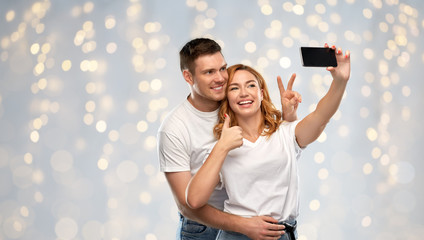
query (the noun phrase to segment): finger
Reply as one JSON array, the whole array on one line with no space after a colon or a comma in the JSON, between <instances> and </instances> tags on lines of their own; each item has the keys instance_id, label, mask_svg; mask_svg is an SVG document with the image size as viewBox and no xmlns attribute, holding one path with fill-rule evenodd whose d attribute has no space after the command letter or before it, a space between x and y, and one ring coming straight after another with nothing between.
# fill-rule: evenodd
<instances>
[{"instance_id":1,"label":"finger","mask_svg":"<svg viewBox=\"0 0 424 240\"><path fill-rule=\"evenodd\" d=\"M351 51L347 50L345 56L345 58L350 58L350 52Z\"/></svg>"},{"instance_id":2,"label":"finger","mask_svg":"<svg viewBox=\"0 0 424 240\"><path fill-rule=\"evenodd\" d=\"M298 92L294 92L294 96L297 98L299 103L303 102L302 101L302 98L300 94Z\"/></svg>"},{"instance_id":3,"label":"finger","mask_svg":"<svg viewBox=\"0 0 424 240\"><path fill-rule=\"evenodd\" d=\"M290 104L294 106L294 105L298 104L299 101L297 97L295 97L290 100Z\"/></svg>"},{"instance_id":4,"label":"finger","mask_svg":"<svg viewBox=\"0 0 424 240\"><path fill-rule=\"evenodd\" d=\"M326 42L324 45L325 48L328 48L329 46Z\"/></svg>"},{"instance_id":5,"label":"finger","mask_svg":"<svg viewBox=\"0 0 424 240\"><path fill-rule=\"evenodd\" d=\"M230 127L230 116L227 114L225 114L225 118L223 126L223 129L226 129Z\"/></svg>"},{"instance_id":6,"label":"finger","mask_svg":"<svg viewBox=\"0 0 424 240\"><path fill-rule=\"evenodd\" d=\"M266 222L271 224L275 224L278 223L278 219L277 221L275 218L268 216L263 216L262 219Z\"/></svg>"},{"instance_id":7,"label":"finger","mask_svg":"<svg viewBox=\"0 0 424 240\"><path fill-rule=\"evenodd\" d=\"M287 87L287 90L292 90L293 84L296 77L296 74L294 73L292 74Z\"/></svg>"},{"instance_id":8,"label":"finger","mask_svg":"<svg viewBox=\"0 0 424 240\"><path fill-rule=\"evenodd\" d=\"M281 94L285 92L285 89L280 76L277 76L277 81L278 87L280 91L280 95Z\"/></svg>"},{"instance_id":9,"label":"finger","mask_svg":"<svg viewBox=\"0 0 424 240\"><path fill-rule=\"evenodd\" d=\"M338 48L337 53L338 54L342 54L343 53L341 48Z\"/></svg>"},{"instance_id":10,"label":"finger","mask_svg":"<svg viewBox=\"0 0 424 240\"><path fill-rule=\"evenodd\" d=\"M276 239L280 239L283 234L285 234L285 232L283 231L272 231L274 232L270 232L264 233L267 235L262 239L266 240L265 239L267 240L270 239L274 240Z\"/></svg>"}]
</instances>

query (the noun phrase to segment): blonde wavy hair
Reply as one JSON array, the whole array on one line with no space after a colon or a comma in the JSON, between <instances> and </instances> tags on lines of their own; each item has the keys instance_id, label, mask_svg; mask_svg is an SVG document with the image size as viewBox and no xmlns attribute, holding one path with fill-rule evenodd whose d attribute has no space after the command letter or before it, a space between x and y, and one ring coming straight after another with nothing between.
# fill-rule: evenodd
<instances>
[{"instance_id":1,"label":"blonde wavy hair","mask_svg":"<svg viewBox=\"0 0 424 240\"><path fill-rule=\"evenodd\" d=\"M226 93L228 93L230 83L231 83L235 74L239 70L245 70L249 72L254 75L259 84L259 88L263 90L263 99L261 103L261 111L263 118L261 125L264 130L261 134L267 137L271 136L278 128L282 122L282 115L281 111L277 110L271 101L266 83L263 77L254 69L248 66L241 64L237 64L232 66L227 69L228 75L228 81L226 89ZM229 115L231 120L230 123L230 127L239 125L234 113L230 107L226 97L221 103L220 110L218 114L218 122L214 128L214 135L216 139L220 138L225 118L225 113Z\"/></svg>"}]
</instances>

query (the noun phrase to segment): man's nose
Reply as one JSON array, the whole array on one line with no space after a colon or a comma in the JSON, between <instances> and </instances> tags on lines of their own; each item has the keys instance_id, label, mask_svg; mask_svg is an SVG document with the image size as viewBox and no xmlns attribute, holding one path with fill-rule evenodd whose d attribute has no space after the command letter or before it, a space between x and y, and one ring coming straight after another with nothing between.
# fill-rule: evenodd
<instances>
[{"instance_id":1,"label":"man's nose","mask_svg":"<svg viewBox=\"0 0 424 240\"><path fill-rule=\"evenodd\" d=\"M221 82L225 81L225 73L220 71L218 71L217 74L217 80Z\"/></svg>"}]
</instances>

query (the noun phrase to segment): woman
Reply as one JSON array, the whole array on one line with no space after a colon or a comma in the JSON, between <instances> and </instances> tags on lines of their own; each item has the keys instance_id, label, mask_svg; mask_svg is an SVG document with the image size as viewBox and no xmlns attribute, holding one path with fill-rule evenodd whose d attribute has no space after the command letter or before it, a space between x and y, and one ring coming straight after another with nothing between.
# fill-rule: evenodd
<instances>
[{"instance_id":1,"label":"woman","mask_svg":"<svg viewBox=\"0 0 424 240\"><path fill-rule=\"evenodd\" d=\"M343 54L339 48L336 52L338 67L327 67L334 79L327 93L319 102L315 110L300 121L290 122L282 122L280 112L272 105L264 78L252 68L239 64L228 68L229 78L227 85L227 99L222 103L219 115L220 119L214 130L218 140L199 171L193 176L186 190L186 199L189 206L193 208L199 208L206 204L211 193L216 186L220 187L225 186L229 199L225 201L224 211L246 217L265 215L273 217L286 226L286 233L279 239L295 239L296 231L290 228L296 224L296 219L298 215L298 188L297 161L303 148L317 139L338 108L350 76L350 53ZM248 239L245 235L221 230L216 239ZM280 91L284 92L284 87L279 79ZM292 85L294 78L293 76L288 85Z\"/></svg>"}]
</instances>

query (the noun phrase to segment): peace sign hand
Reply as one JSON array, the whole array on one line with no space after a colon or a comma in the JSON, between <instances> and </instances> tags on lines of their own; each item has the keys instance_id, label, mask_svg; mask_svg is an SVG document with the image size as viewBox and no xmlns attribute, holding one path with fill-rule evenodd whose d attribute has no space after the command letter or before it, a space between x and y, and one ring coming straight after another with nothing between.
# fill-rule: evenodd
<instances>
[{"instance_id":1,"label":"peace sign hand","mask_svg":"<svg viewBox=\"0 0 424 240\"><path fill-rule=\"evenodd\" d=\"M297 120L297 112L298 104L302 102L302 98L300 94L297 92L292 90L293 84L297 74L293 73L288 83L287 88L288 89L285 89L280 76L277 76L277 81L280 93L281 101L283 116L283 120L291 122Z\"/></svg>"}]
</instances>

